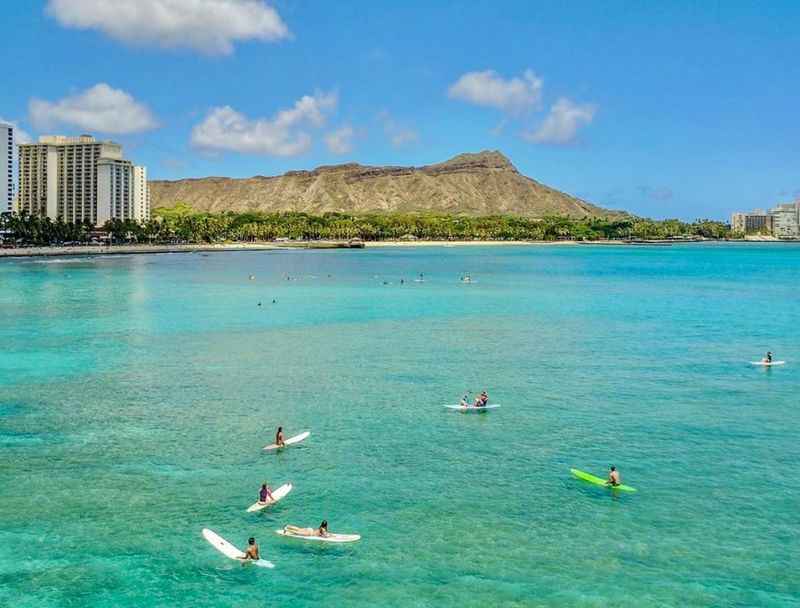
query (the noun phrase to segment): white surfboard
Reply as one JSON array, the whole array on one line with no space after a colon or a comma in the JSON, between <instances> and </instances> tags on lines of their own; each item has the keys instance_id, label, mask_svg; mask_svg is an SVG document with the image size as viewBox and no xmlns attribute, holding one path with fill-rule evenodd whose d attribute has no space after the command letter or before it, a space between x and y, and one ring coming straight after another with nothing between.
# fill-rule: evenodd
<instances>
[{"instance_id":1,"label":"white surfboard","mask_svg":"<svg viewBox=\"0 0 800 608\"><path fill-rule=\"evenodd\" d=\"M290 482L279 487L272 492L272 499L262 503L259 501L247 508L247 512L257 512L274 504L286 496L293 489L293 485Z\"/></svg>"},{"instance_id":2,"label":"white surfboard","mask_svg":"<svg viewBox=\"0 0 800 608\"><path fill-rule=\"evenodd\" d=\"M778 366L783 365L787 362L783 361L774 361L770 362L762 361L751 361L750 363L753 365L759 366L763 366L767 367L772 366Z\"/></svg>"},{"instance_id":3,"label":"white surfboard","mask_svg":"<svg viewBox=\"0 0 800 608\"><path fill-rule=\"evenodd\" d=\"M286 446L292 445L303 441L310 436L311 432L307 431L285 440L284 442ZM274 450L281 449L275 442L264 447L263 450Z\"/></svg>"},{"instance_id":4,"label":"white surfboard","mask_svg":"<svg viewBox=\"0 0 800 608\"><path fill-rule=\"evenodd\" d=\"M267 560L262 559L258 560L244 560L246 554L210 529L204 528L202 532L203 537L218 551L230 559L238 561L243 564L252 564L256 566L267 568L275 568L274 564Z\"/></svg>"},{"instance_id":5,"label":"white surfboard","mask_svg":"<svg viewBox=\"0 0 800 608\"><path fill-rule=\"evenodd\" d=\"M479 413L494 409L501 407L500 404L489 404L485 406L475 406L473 405L463 406L459 404L445 404L443 407L453 410L462 412L467 413Z\"/></svg>"},{"instance_id":6,"label":"white surfboard","mask_svg":"<svg viewBox=\"0 0 800 608\"><path fill-rule=\"evenodd\" d=\"M360 540L361 536L357 534L340 534L330 533L326 536L293 534L281 529L276 531L276 534L289 538L294 538L302 540L333 543L345 543L354 542Z\"/></svg>"}]
</instances>

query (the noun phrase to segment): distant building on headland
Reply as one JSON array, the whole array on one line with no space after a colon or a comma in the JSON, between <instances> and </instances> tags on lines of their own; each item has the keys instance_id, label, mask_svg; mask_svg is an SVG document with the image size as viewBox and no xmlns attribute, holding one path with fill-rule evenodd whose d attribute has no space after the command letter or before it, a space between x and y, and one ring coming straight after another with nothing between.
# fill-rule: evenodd
<instances>
[{"instance_id":1,"label":"distant building on headland","mask_svg":"<svg viewBox=\"0 0 800 608\"><path fill-rule=\"evenodd\" d=\"M733 231L748 234L764 234L771 235L773 230L773 217L762 212L742 213L738 212L732 214L731 225Z\"/></svg>"},{"instance_id":2,"label":"distant building on headland","mask_svg":"<svg viewBox=\"0 0 800 608\"><path fill-rule=\"evenodd\" d=\"M123 159L122 146L110 141L98 141L88 134L76 137L56 136L42 136L37 143L19 145L19 162L17 211L69 222L87 221L99 227L111 219L145 221L149 219L149 191L144 167L135 167L131 161Z\"/></svg>"},{"instance_id":3,"label":"distant building on headland","mask_svg":"<svg viewBox=\"0 0 800 608\"><path fill-rule=\"evenodd\" d=\"M749 213L736 212L731 215L731 227L733 231L745 234L758 234L790 239L800 238L800 200L793 203L780 204L767 211L757 209Z\"/></svg>"},{"instance_id":4,"label":"distant building on headland","mask_svg":"<svg viewBox=\"0 0 800 608\"><path fill-rule=\"evenodd\" d=\"M14 142L15 138L13 125L5 123L0 123L0 213L13 211L14 189Z\"/></svg>"},{"instance_id":5,"label":"distant building on headland","mask_svg":"<svg viewBox=\"0 0 800 608\"><path fill-rule=\"evenodd\" d=\"M781 204L773 208L769 212L773 219L773 235L780 238L800 238L800 200L793 203Z\"/></svg>"}]
</instances>

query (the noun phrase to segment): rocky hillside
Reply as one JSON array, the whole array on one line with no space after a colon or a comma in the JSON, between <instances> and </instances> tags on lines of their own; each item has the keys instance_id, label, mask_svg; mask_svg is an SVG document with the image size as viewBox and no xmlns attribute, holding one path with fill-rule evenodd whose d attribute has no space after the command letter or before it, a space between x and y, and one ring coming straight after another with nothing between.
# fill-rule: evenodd
<instances>
[{"instance_id":1,"label":"rocky hillside","mask_svg":"<svg viewBox=\"0 0 800 608\"><path fill-rule=\"evenodd\" d=\"M476 215L509 214L532 217L556 214L578 218L610 215L608 211L539 183L521 174L504 155L496 151L459 155L445 162L421 167L379 167L350 164L320 167L311 171L291 171L281 176L238 179L218 177L150 182L152 207L170 207L181 202L203 211L299 211L317 214L334 211L355 213L370 212L431 212Z\"/></svg>"}]
</instances>

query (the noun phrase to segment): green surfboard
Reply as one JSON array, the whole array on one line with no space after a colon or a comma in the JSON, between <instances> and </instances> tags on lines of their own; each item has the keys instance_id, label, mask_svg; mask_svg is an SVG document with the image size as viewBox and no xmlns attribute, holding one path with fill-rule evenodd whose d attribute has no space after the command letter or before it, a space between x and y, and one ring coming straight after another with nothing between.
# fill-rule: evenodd
<instances>
[{"instance_id":1,"label":"green surfboard","mask_svg":"<svg viewBox=\"0 0 800 608\"><path fill-rule=\"evenodd\" d=\"M606 480L580 470L574 468L569 471L577 478L599 486L601 486L616 490L628 492L636 492L635 488L622 484L615 486L610 485Z\"/></svg>"}]
</instances>

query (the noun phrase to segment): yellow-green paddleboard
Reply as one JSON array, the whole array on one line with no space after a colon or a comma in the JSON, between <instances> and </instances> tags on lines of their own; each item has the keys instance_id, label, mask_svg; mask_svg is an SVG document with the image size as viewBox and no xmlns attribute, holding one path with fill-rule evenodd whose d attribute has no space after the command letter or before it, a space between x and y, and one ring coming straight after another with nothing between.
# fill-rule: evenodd
<instances>
[{"instance_id":1,"label":"yellow-green paddleboard","mask_svg":"<svg viewBox=\"0 0 800 608\"><path fill-rule=\"evenodd\" d=\"M603 479L575 468L569 470L575 477L593 484L609 488L615 490L630 492L636 492L635 488L622 484L614 486L608 483L607 479Z\"/></svg>"}]
</instances>

